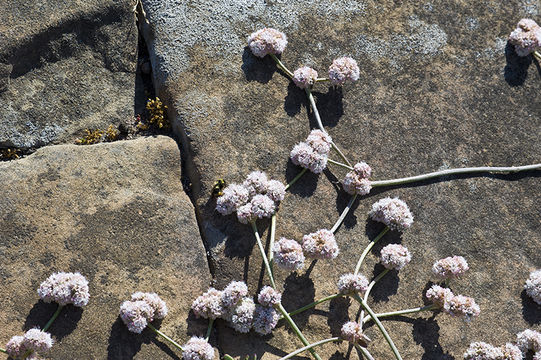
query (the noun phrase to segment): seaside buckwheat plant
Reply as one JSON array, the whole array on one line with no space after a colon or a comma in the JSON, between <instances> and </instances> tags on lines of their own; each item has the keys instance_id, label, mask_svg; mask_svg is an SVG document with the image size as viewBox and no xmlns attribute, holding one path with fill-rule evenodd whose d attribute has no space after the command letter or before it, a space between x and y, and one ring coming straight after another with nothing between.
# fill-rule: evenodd
<instances>
[{"instance_id":1,"label":"seaside buckwheat plant","mask_svg":"<svg viewBox=\"0 0 541 360\"><path fill-rule=\"evenodd\" d=\"M392 198L389 197L382 199L372 205L372 208L369 214L374 221L383 223L388 226L391 230L402 231L410 227L413 222L413 216L410 211L409 208L405 202L397 198Z\"/></svg>"},{"instance_id":2,"label":"seaside buckwheat plant","mask_svg":"<svg viewBox=\"0 0 541 360\"><path fill-rule=\"evenodd\" d=\"M372 187L370 182L368 179L371 175L372 170L370 166L363 162L355 164L353 171L348 172L342 182L343 187L346 192L351 195L357 194L362 196L367 195L370 191Z\"/></svg>"},{"instance_id":3,"label":"seaside buckwheat plant","mask_svg":"<svg viewBox=\"0 0 541 360\"><path fill-rule=\"evenodd\" d=\"M333 259L337 257L339 253L339 249L337 244L335 238L334 234L329 230L325 229L321 229L314 233L309 234L304 236L303 239L302 249L306 257L316 259Z\"/></svg>"},{"instance_id":4,"label":"seaside buckwheat plant","mask_svg":"<svg viewBox=\"0 0 541 360\"><path fill-rule=\"evenodd\" d=\"M284 51L287 44L287 38L285 34L275 29L271 28L265 28L251 34L248 39L248 45L250 49L254 55L259 57L263 57L270 54L280 54Z\"/></svg>"},{"instance_id":5,"label":"seaside buckwheat plant","mask_svg":"<svg viewBox=\"0 0 541 360\"><path fill-rule=\"evenodd\" d=\"M208 343L206 339L197 336L193 336L183 347L183 353L182 351L183 360L213 360L215 357L215 351L213 347Z\"/></svg>"},{"instance_id":6,"label":"seaside buckwheat plant","mask_svg":"<svg viewBox=\"0 0 541 360\"><path fill-rule=\"evenodd\" d=\"M141 333L150 323L156 319L163 319L167 314L168 310L165 302L159 298L158 294L152 293L147 293L137 292L132 294L131 299L122 303L120 307L120 317L127 327L129 331L136 333Z\"/></svg>"},{"instance_id":7,"label":"seaside buckwheat plant","mask_svg":"<svg viewBox=\"0 0 541 360\"><path fill-rule=\"evenodd\" d=\"M6 351L9 356L14 359L38 359L38 355L46 354L51 348L53 344L53 340L50 334L37 328L28 330L23 336L13 336L7 344L6 347Z\"/></svg>"},{"instance_id":8,"label":"seaside buckwheat plant","mask_svg":"<svg viewBox=\"0 0 541 360\"><path fill-rule=\"evenodd\" d=\"M293 81L295 85L302 89L306 89L314 85L318 78L318 73L314 69L305 66L298 69L294 71Z\"/></svg>"},{"instance_id":9,"label":"seaside buckwheat plant","mask_svg":"<svg viewBox=\"0 0 541 360\"><path fill-rule=\"evenodd\" d=\"M46 303L55 302L63 306L68 304L72 304L78 307L82 307L88 304L89 298L89 293L88 282L85 277L78 273L68 273L60 272L58 273L54 273L46 280L42 282L38 290L38 293L41 299Z\"/></svg>"},{"instance_id":10,"label":"seaside buckwheat plant","mask_svg":"<svg viewBox=\"0 0 541 360\"><path fill-rule=\"evenodd\" d=\"M541 305L541 269L531 272L529 278L526 282L524 286L527 295L531 297L537 304Z\"/></svg>"},{"instance_id":11,"label":"seaside buckwheat plant","mask_svg":"<svg viewBox=\"0 0 541 360\"><path fill-rule=\"evenodd\" d=\"M521 19L518 23L516 28L509 36L509 42L515 46L515 50L518 55L524 57L537 50L541 45L541 29L537 23L533 20L529 19Z\"/></svg>"},{"instance_id":12,"label":"seaside buckwheat plant","mask_svg":"<svg viewBox=\"0 0 541 360\"><path fill-rule=\"evenodd\" d=\"M455 278L459 277L469 270L468 262L461 256L452 256L454 257L449 257L436 261L432 267L432 271L436 277L443 280Z\"/></svg>"},{"instance_id":13,"label":"seaside buckwheat plant","mask_svg":"<svg viewBox=\"0 0 541 360\"><path fill-rule=\"evenodd\" d=\"M388 269L392 269L401 270L405 266L411 261L411 255L407 248L399 244L390 244L381 249L381 262L384 267Z\"/></svg>"}]
</instances>

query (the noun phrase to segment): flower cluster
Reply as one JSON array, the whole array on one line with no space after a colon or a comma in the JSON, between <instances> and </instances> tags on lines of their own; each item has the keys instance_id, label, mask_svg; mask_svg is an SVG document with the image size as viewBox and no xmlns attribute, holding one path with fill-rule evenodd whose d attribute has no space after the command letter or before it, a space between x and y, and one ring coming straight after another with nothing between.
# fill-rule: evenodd
<instances>
[{"instance_id":1,"label":"flower cluster","mask_svg":"<svg viewBox=\"0 0 541 360\"><path fill-rule=\"evenodd\" d=\"M358 344L366 348L371 339L362 333L362 325L354 321L350 321L342 325L341 331L341 337L345 340L354 344Z\"/></svg>"},{"instance_id":2,"label":"flower cluster","mask_svg":"<svg viewBox=\"0 0 541 360\"><path fill-rule=\"evenodd\" d=\"M523 57L528 55L535 50L541 46L541 28L534 20L528 19L521 19L518 23L516 28L509 36L509 42L515 46L515 50L518 55Z\"/></svg>"},{"instance_id":3,"label":"flower cluster","mask_svg":"<svg viewBox=\"0 0 541 360\"><path fill-rule=\"evenodd\" d=\"M62 306L69 304L79 307L82 307L88 304L89 298L89 291L88 282L84 276L79 273L70 273L61 272L57 273L54 273L41 284L37 291L40 298L46 303L55 302Z\"/></svg>"},{"instance_id":4,"label":"flower cluster","mask_svg":"<svg viewBox=\"0 0 541 360\"><path fill-rule=\"evenodd\" d=\"M264 286L260 291L258 295L258 303L264 306L273 306L279 304L281 301L281 293L269 286Z\"/></svg>"},{"instance_id":5,"label":"flower cluster","mask_svg":"<svg viewBox=\"0 0 541 360\"><path fill-rule=\"evenodd\" d=\"M254 171L248 175L242 185L236 184L231 184L224 189L222 195L217 200L216 210L224 216L236 212L238 220L242 223L246 224L257 219L265 218L269 218L275 213L278 203L284 199L285 195L285 185L279 181L275 180L269 180L264 172Z\"/></svg>"},{"instance_id":6,"label":"flower cluster","mask_svg":"<svg viewBox=\"0 0 541 360\"><path fill-rule=\"evenodd\" d=\"M338 289L340 293L345 295L350 294L356 292L362 295L365 293L368 288L369 284L368 279L364 276L360 274L343 274L340 278L337 284Z\"/></svg>"},{"instance_id":7,"label":"flower cluster","mask_svg":"<svg viewBox=\"0 0 541 360\"><path fill-rule=\"evenodd\" d=\"M303 236L303 241L302 248L306 256L306 257L316 259L333 259L337 257L339 253L339 249L337 244L335 238L334 234L329 230L325 229L321 229L316 232Z\"/></svg>"},{"instance_id":8,"label":"flower cluster","mask_svg":"<svg viewBox=\"0 0 541 360\"><path fill-rule=\"evenodd\" d=\"M521 350L515 345L511 343L508 343L500 347L496 347L490 344L483 342L475 342L470 344L469 348L467 350L464 354L464 359L467 360L521 360L523 359Z\"/></svg>"},{"instance_id":9,"label":"flower cluster","mask_svg":"<svg viewBox=\"0 0 541 360\"><path fill-rule=\"evenodd\" d=\"M333 85L342 85L348 81L353 82L359 80L360 71L356 61L349 57L342 57L334 60L329 69L328 73L329 79Z\"/></svg>"},{"instance_id":10,"label":"flower cluster","mask_svg":"<svg viewBox=\"0 0 541 360\"><path fill-rule=\"evenodd\" d=\"M295 145L290 154L290 158L294 164L308 169L315 174L321 173L326 167L332 142L332 138L326 133L320 130L312 130L306 140Z\"/></svg>"},{"instance_id":11,"label":"flower cluster","mask_svg":"<svg viewBox=\"0 0 541 360\"><path fill-rule=\"evenodd\" d=\"M378 201L372 205L372 210L368 213L372 220L383 223L388 226L392 230L403 231L411 226L413 222L413 217L406 203L398 198L393 198L387 197Z\"/></svg>"},{"instance_id":12,"label":"flower cluster","mask_svg":"<svg viewBox=\"0 0 541 360\"><path fill-rule=\"evenodd\" d=\"M312 86L316 81L318 77L317 71L312 68L304 66L296 70L293 75L293 81L295 85L302 89L308 88Z\"/></svg>"},{"instance_id":13,"label":"flower cluster","mask_svg":"<svg viewBox=\"0 0 541 360\"><path fill-rule=\"evenodd\" d=\"M275 29L271 28L265 28L252 33L248 38L248 45L253 54L258 57L263 57L269 54L280 54L284 51L287 44L287 38L285 34Z\"/></svg>"},{"instance_id":14,"label":"flower cluster","mask_svg":"<svg viewBox=\"0 0 541 360\"><path fill-rule=\"evenodd\" d=\"M443 309L447 313L453 316L463 316L467 320L471 320L472 317L477 317L480 313L480 308L473 298L462 295L454 295L451 290L434 284L426 293L426 298L435 305Z\"/></svg>"},{"instance_id":15,"label":"flower cluster","mask_svg":"<svg viewBox=\"0 0 541 360\"><path fill-rule=\"evenodd\" d=\"M360 162L354 165L353 171L348 172L345 177L342 183L344 189L348 194L352 195L356 194L361 196L366 195L370 192L371 188L371 182L367 179L371 176L372 170L370 166L364 162Z\"/></svg>"},{"instance_id":16,"label":"flower cluster","mask_svg":"<svg viewBox=\"0 0 541 360\"><path fill-rule=\"evenodd\" d=\"M38 359L37 355L39 354L46 353L53 346L53 340L50 334L39 329L35 328L29 330L22 336L13 336L6 345L6 353L12 358L16 359L25 356L26 359Z\"/></svg>"},{"instance_id":17,"label":"flower cluster","mask_svg":"<svg viewBox=\"0 0 541 360\"><path fill-rule=\"evenodd\" d=\"M530 273L529 278L526 282L524 287L527 295L531 297L537 304L541 305L541 269L536 270Z\"/></svg>"},{"instance_id":18,"label":"flower cluster","mask_svg":"<svg viewBox=\"0 0 541 360\"><path fill-rule=\"evenodd\" d=\"M469 268L467 261L461 256L454 256L438 260L433 264L432 271L436 277L443 280L448 279L457 278L464 274Z\"/></svg>"},{"instance_id":19,"label":"flower cluster","mask_svg":"<svg viewBox=\"0 0 541 360\"><path fill-rule=\"evenodd\" d=\"M149 293L137 292L131 295L131 300L123 302L120 307L120 316L122 320L127 326L129 331L136 333L140 333L145 329L148 324L156 319L163 319L167 314L168 310L165 302L155 293Z\"/></svg>"},{"instance_id":20,"label":"flower cluster","mask_svg":"<svg viewBox=\"0 0 541 360\"><path fill-rule=\"evenodd\" d=\"M215 351L213 347L203 338L194 336L183 346L183 350L182 354L183 360L210 360L214 359Z\"/></svg>"},{"instance_id":21,"label":"flower cluster","mask_svg":"<svg viewBox=\"0 0 541 360\"><path fill-rule=\"evenodd\" d=\"M289 239L281 237L273 246L274 262L280 267L286 270L296 270L303 269L305 257L301 245L294 240Z\"/></svg>"},{"instance_id":22,"label":"flower cluster","mask_svg":"<svg viewBox=\"0 0 541 360\"><path fill-rule=\"evenodd\" d=\"M541 359L541 333L530 329L528 329L517 334L517 345L525 356L529 349L535 353L534 360L537 355L537 359Z\"/></svg>"},{"instance_id":23,"label":"flower cluster","mask_svg":"<svg viewBox=\"0 0 541 360\"><path fill-rule=\"evenodd\" d=\"M409 263L411 259L411 255L407 248L399 244L390 244L381 249L381 256L380 260L383 266L388 269L393 269L400 270Z\"/></svg>"}]
</instances>

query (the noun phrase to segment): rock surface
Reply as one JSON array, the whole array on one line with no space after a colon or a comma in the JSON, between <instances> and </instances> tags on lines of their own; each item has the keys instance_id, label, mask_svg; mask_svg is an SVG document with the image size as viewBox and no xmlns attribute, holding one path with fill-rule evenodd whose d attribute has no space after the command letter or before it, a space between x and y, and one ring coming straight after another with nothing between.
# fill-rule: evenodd
<instances>
[{"instance_id":1,"label":"rock surface","mask_svg":"<svg viewBox=\"0 0 541 360\"><path fill-rule=\"evenodd\" d=\"M335 89L317 84L314 94L326 128L351 161L367 161L374 170L374 180L419 174L450 167L513 165L539 163L541 145L538 139L540 124L539 65L530 58L518 59L505 40L520 18L538 16L538 3L524 0L488 2L444 1L418 2L386 1L333 1L287 2L240 1L179 3L173 0L143 0L150 25L143 28L148 43L158 95L169 103L175 130L182 139L203 235L210 250L218 288L232 280L246 279L253 294L268 280L261 275L261 261L250 227L216 213L210 193L215 180L222 178L229 182L241 182L251 170L264 170L273 178L288 182L300 171L288 161L289 150L317 125L307 108L306 95L290 83L269 58L257 59L245 48L247 35L264 26L273 26L287 33L289 44L281 58L292 70L305 64L314 67L323 77L333 58L347 54L358 60L362 78L355 84ZM540 330L539 307L520 293L529 272L541 264L541 239L539 171L521 175L460 177L374 191L358 201L336 236L342 253L333 263L318 261L312 268L292 274L277 270L280 285L285 283L284 304L290 310L335 292L336 282L341 273L352 271L360 252L382 227L366 220L371 203L385 196L399 196L409 204L416 219L413 227L404 234L388 234L382 244L399 241L412 251L413 262L398 274L391 274L376 287L370 301L377 312L419 306L430 277L430 267L435 260L455 254L465 256L472 267L467 277L452 284L454 291L475 297L482 309L481 317L469 323L442 314L406 317L384 322L405 359L460 359L471 341L485 341L500 345L515 339L515 333L530 327ZM301 240L302 235L333 224L349 199L337 183L345 174L341 168L330 167L322 176L306 175L293 188L280 207L277 235ZM219 322L219 348L239 358L256 353L259 359L275 359L301 345L282 326L269 337L236 334ZM298 318L302 330L313 341L336 335L348 315L346 304L338 300ZM366 330L373 341L369 348L376 359L389 359L393 356L375 327ZM325 359L355 358L344 345L328 344L319 351ZM380 272L372 255L363 270L368 275ZM268 222L258 223L266 239ZM349 317L355 316L356 306L350 306Z\"/></svg>"},{"instance_id":2,"label":"rock surface","mask_svg":"<svg viewBox=\"0 0 541 360\"><path fill-rule=\"evenodd\" d=\"M36 326L43 327L54 311L55 305L41 302L36 291L42 281L55 271L78 271L88 278L90 290L90 303L83 309L67 306L50 329L57 342L48 358L55 359L144 359L179 358L180 354L174 351L148 329L140 335L130 333L118 317L119 305L135 291L157 292L168 305L170 314L162 321L161 329L183 344L192 333L202 335L207 325L188 316L191 303L210 283L210 275L192 204L183 191L180 180L180 158L177 144L170 138L160 136L91 146L62 145L45 147L25 159L0 164L0 180L4 187L0 203L0 252L2 260L0 297L2 302L0 317L3 328L0 344L5 344L11 336Z\"/></svg>"},{"instance_id":3,"label":"rock surface","mask_svg":"<svg viewBox=\"0 0 541 360\"><path fill-rule=\"evenodd\" d=\"M82 135L84 129L104 129L110 124L118 125L134 116L135 75L137 47L137 30L135 25L132 0L48 1L20 0L22 1L0 1L0 112L2 119L0 126L0 147L34 148L53 143L71 142Z\"/></svg>"}]
</instances>

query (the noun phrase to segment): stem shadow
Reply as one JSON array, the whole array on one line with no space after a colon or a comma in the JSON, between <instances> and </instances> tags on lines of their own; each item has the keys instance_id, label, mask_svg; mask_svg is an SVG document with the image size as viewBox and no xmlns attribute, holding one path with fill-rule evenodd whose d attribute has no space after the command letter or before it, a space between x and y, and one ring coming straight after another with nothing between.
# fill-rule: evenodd
<instances>
[{"instance_id":1,"label":"stem shadow","mask_svg":"<svg viewBox=\"0 0 541 360\"><path fill-rule=\"evenodd\" d=\"M83 308L67 305L62 310L57 318L48 330L49 333L59 340L63 339L77 328L77 322L82 318ZM58 303L46 303L41 300L33 306L28 315L23 326L25 331L36 327L43 328L58 308Z\"/></svg>"}]
</instances>

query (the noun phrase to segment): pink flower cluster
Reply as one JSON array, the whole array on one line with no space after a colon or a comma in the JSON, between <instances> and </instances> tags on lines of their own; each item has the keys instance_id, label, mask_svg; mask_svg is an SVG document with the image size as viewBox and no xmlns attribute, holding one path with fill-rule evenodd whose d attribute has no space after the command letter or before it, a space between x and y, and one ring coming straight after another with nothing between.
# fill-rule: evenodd
<instances>
[{"instance_id":1,"label":"pink flower cluster","mask_svg":"<svg viewBox=\"0 0 541 360\"><path fill-rule=\"evenodd\" d=\"M131 300L123 302L120 307L120 316L122 320L127 326L129 331L136 333L140 333L145 329L148 324L156 319L163 319L167 314L168 310L165 302L155 293L149 293L137 292L131 295Z\"/></svg>"},{"instance_id":2,"label":"pink flower cluster","mask_svg":"<svg viewBox=\"0 0 541 360\"><path fill-rule=\"evenodd\" d=\"M269 54L280 54L284 51L287 44L287 38L285 34L275 29L271 28L264 28L251 34L248 38L248 45L253 54L258 57L263 57Z\"/></svg>"},{"instance_id":3,"label":"pink flower cluster","mask_svg":"<svg viewBox=\"0 0 541 360\"><path fill-rule=\"evenodd\" d=\"M216 210L224 216L236 212L238 220L242 223L246 224L260 218L269 218L275 213L278 203L284 199L285 195L285 185L279 181L275 180L269 180L264 172L254 171L248 175L242 185L235 184L231 184L224 189L222 195L217 200Z\"/></svg>"},{"instance_id":4,"label":"pink flower cluster","mask_svg":"<svg viewBox=\"0 0 541 360\"><path fill-rule=\"evenodd\" d=\"M325 229L321 229L316 232L303 236L303 241L302 248L306 256L306 257L316 259L333 259L337 257L339 253L339 249L337 244L335 238L334 234L329 230Z\"/></svg>"},{"instance_id":5,"label":"pink flower cluster","mask_svg":"<svg viewBox=\"0 0 541 360\"><path fill-rule=\"evenodd\" d=\"M349 194L353 195L355 194L363 196L368 194L372 188L371 183L368 179L371 176L372 170L370 166L364 162L360 162L355 165L353 171L348 172L342 182L343 187L345 191Z\"/></svg>"},{"instance_id":6,"label":"pink flower cluster","mask_svg":"<svg viewBox=\"0 0 541 360\"><path fill-rule=\"evenodd\" d=\"M295 145L290 154L290 158L294 164L308 169L315 174L321 173L326 167L332 142L332 138L326 133L320 130L312 130L311 132L305 141Z\"/></svg>"},{"instance_id":7,"label":"pink flower cluster","mask_svg":"<svg viewBox=\"0 0 541 360\"><path fill-rule=\"evenodd\" d=\"M49 351L53 344L53 340L50 334L39 329L36 328L28 330L23 336L13 336L6 345L6 352L11 358L16 359L26 355L25 359L38 359L38 355Z\"/></svg>"},{"instance_id":8,"label":"pink flower cluster","mask_svg":"<svg viewBox=\"0 0 541 360\"><path fill-rule=\"evenodd\" d=\"M466 260L461 256L452 256L437 261L433 264L432 271L436 277L443 280L446 279L458 278L459 277L469 270L469 266Z\"/></svg>"},{"instance_id":9,"label":"pink flower cluster","mask_svg":"<svg viewBox=\"0 0 541 360\"><path fill-rule=\"evenodd\" d=\"M308 88L315 84L318 77L317 71L312 68L304 66L294 71L293 81L295 85L302 89Z\"/></svg>"},{"instance_id":10,"label":"pink flower cluster","mask_svg":"<svg viewBox=\"0 0 541 360\"><path fill-rule=\"evenodd\" d=\"M515 50L518 55L523 57L528 55L532 52L541 47L541 28L534 20L528 19L521 19L518 23L516 28L509 36L509 42L515 46Z\"/></svg>"},{"instance_id":11,"label":"pink flower cluster","mask_svg":"<svg viewBox=\"0 0 541 360\"><path fill-rule=\"evenodd\" d=\"M390 244L381 249L381 256L380 260L383 266L388 269L392 269L401 270L405 266L411 261L411 255L407 248L399 244Z\"/></svg>"},{"instance_id":12,"label":"pink flower cluster","mask_svg":"<svg viewBox=\"0 0 541 360\"><path fill-rule=\"evenodd\" d=\"M274 256L274 261L276 265L286 270L299 270L304 266L304 262L305 258L301 245L294 240L288 239L283 237L279 239L279 241L275 242L272 249Z\"/></svg>"},{"instance_id":13,"label":"pink flower cluster","mask_svg":"<svg viewBox=\"0 0 541 360\"><path fill-rule=\"evenodd\" d=\"M54 273L41 284L37 291L41 299L46 303L55 302L63 306L68 304L72 304L78 307L82 307L88 304L89 298L89 291L88 282L84 276L79 273L70 273L60 272L58 273Z\"/></svg>"},{"instance_id":14,"label":"pink flower cluster","mask_svg":"<svg viewBox=\"0 0 541 360\"><path fill-rule=\"evenodd\" d=\"M381 222L388 226L391 230L404 231L412 225L413 221L413 217L406 203L398 198L394 198L386 197L373 204L369 215L374 221Z\"/></svg>"},{"instance_id":15,"label":"pink flower cluster","mask_svg":"<svg viewBox=\"0 0 541 360\"><path fill-rule=\"evenodd\" d=\"M341 329L341 337L345 340L353 344L358 344L366 348L371 339L365 335L362 331L362 326L358 323L354 321L350 321L345 323L344 323Z\"/></svg>"},{"instance_id":16,"label":"pink flower cluster","mask_svg":"<svg viewBox=\"0 0 541 360\"><path fill-rule=\"evenodd\" d=\"M472 342L464 355L464 359L467 360L521 360L523 359L521 350L515 345L511 343L508 343L500 347L496 347L490 344L483 342Z\"/></svg>"},{"instance_id":17,"label":"pink flower cluster","mask_svg":"<svg viewBox=\"0 0 541 360\"><path fill-rule=\"evenodd\" d=\"M431 302L441 308L446 312L453 316L463 316L467 320L472 320L470 318L479 316L480 312L480 307L475 302L473 298L461 295L454 295L451 290L434 284L426 293L426 298Z\"/></svg>"},{"instance_id":18,"label":"pink flower cluster","mask_svg":"<svg viewBox=\"0 0 541 360\"><path fill-rule=\"evenodd\" d=\"M524 286L527 295L531 297L537 304L541 305L541 269L536 270L530 273L529 278L526 282Z\"/></svg>"},{"instance_id":19,"label":"pink flower cluster","mask_svg":"<svg viewBox=\"0 0 541 360\"><path fill-rule=\"evenodd\" d=\"M534 360L541 360L541 333L530 329L528 329L517 334L517 345L520 349L524 355L530 350L534 352Z\"/></svg>"},{"instance_id":20,"label":"pink flower cluster","mask_svg":"<svg viewBox=\"0 0 541 360\"><path fill-rule=\"evenodd\" d=\"M353 274L345 274L341 276L337 284L338 289L340 293L344 295L354 293L358 293L362 296L368 288L369 284L368 279L364 275L358 274Z\"/></svg>"},{"instance_id":21,"label":"pink flower cluster","mask_svg":"<svg viewBox=\"0 0 541 360\"><path fill-rule=\"evenodd\" d=\"M215 350L204 338L193 336L183 347L182 356L183 360L213 360L215 356Z\"/></svg>"},{"instance_id":22,"label":"pink flower cluster","mask_svg":"<svg viewBox=\"0 0 541 360\"><path fill-rule=\"evenodd\" d=\"M348 81L353 82L358 80L360 75L360 70L355 60L349 57L342 57L334 60L329 69L328 73L329 79L333 85L342 85Z\"/></svg>"}]
</instances>

